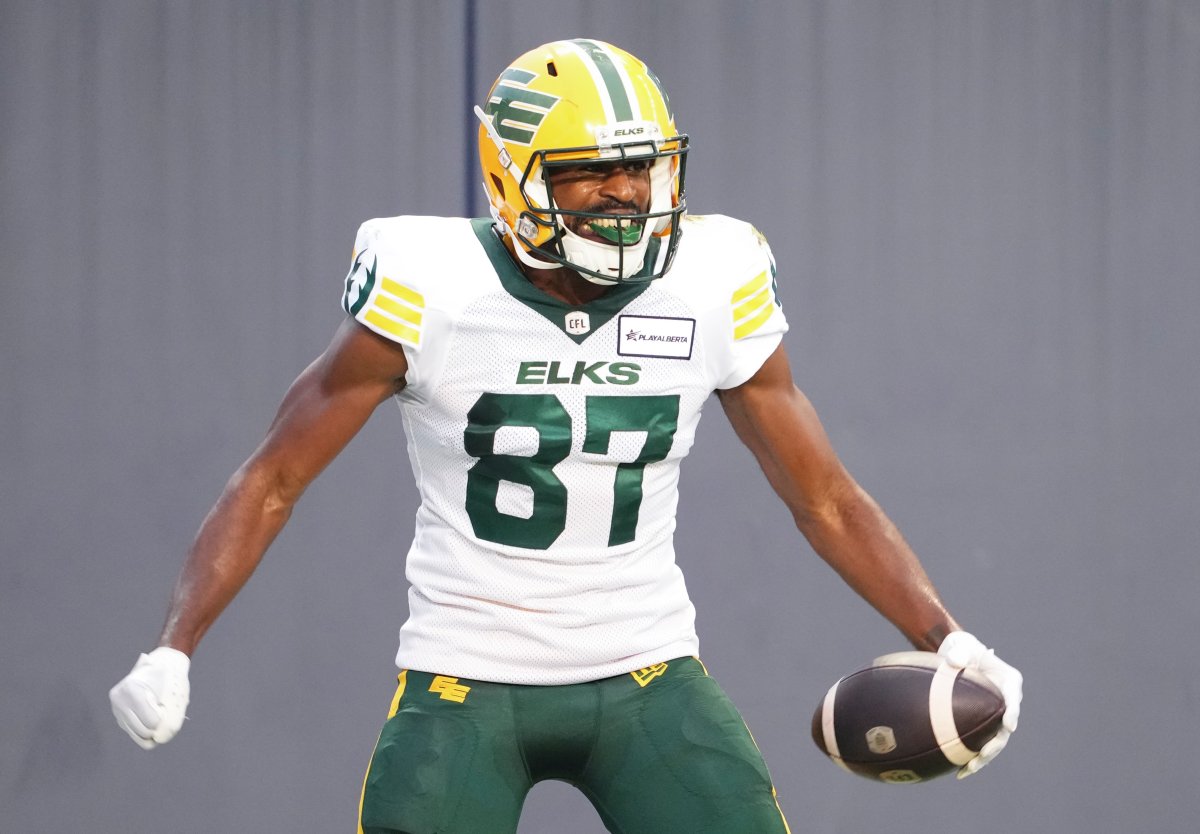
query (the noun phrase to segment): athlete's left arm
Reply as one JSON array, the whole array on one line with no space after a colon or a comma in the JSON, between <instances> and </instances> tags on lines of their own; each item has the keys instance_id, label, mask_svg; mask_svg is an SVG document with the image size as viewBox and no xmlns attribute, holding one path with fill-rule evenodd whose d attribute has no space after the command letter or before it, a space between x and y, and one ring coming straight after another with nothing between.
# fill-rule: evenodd
<instances>
[{"instance_id":1,"label":"athlete's left arm","mask_svg":"<svg viewBox=\"0 0 1200 834\"><path fill-rule=\"evenodd\" d=\"M960 628L945 607L920 562L892 522L868 493L853 479L835 453L811 403L794 383L786 354L781 344L752 378L737 387L717 392L723 407L740 439L748 446L812 547L852 588L902 632L919 649L936 652L945 637Z\"/></svg>"}]
</instances>

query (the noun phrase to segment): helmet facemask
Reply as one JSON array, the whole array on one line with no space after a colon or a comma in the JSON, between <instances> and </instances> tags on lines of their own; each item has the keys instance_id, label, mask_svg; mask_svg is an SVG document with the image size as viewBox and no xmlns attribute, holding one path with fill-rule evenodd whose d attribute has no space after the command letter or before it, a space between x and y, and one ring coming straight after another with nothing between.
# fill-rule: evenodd
<instances>
[{"instance_id":1,"label":"helmet facemask","mask_svg":"<svg viewBox=\"0 0 1200 834\"><path fill-rule=\"evenodd\" d=\"M577 271L585 279L603 285L654 280L668 271L686 206L681 197L676 199L676 182L682 182L687 143L685 137L673 137L665 141L654 140L635 144L535 151L521 182L521 193L529 209L521 214L515 233L520 242L531 249L534 257ZM633 164L644 160L648 165L649 187L648 206L631 212L612 213L607 205L575 210L562 208L554 194L552 175L555 170L590 164ZM586 224L601 241L585 237L573 230Z\"/></svg>"},{"instance_id":2,"label":"helmet facemask","mask_svg":"<svg viewBox=\"0 0 1200 834\"><path fill-rule=\"evenodd\" d=\"M484 189L499 232L506 237L515 256L524 266L541 269L567 268L596 283L605 285L648 281L663 276L671 266L686 210L683 186L688 139L677 133L662 86L641 60L600 41L579 39L543 45L516 59L494 84L484 108L474 108L480 122L479 145ZM567 210L555 194L551 174L566 167L625 162L631 166L641 159L649 163L649 198L638 207L593 204ZM627 171L629 176L646 176L640 171Z\"/></svg>"}]
</instances>

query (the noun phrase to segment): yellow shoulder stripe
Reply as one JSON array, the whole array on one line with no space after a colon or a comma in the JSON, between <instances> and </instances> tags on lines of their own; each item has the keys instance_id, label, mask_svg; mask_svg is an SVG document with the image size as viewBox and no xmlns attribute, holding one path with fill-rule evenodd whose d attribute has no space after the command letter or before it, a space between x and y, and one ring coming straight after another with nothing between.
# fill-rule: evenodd
<instances>
[{"instance_id":1,"label":"yellow shoulder stripe","mask_svg":"<svg viewBox=\"0 0 1200 834\"><path fill-rule=\"evenodd\" d=\"M362 316L366 321L397 338L408 342L414 345L420 345L420 331L403 324L383 314L375 308L371 308Z\"/></svg>"},{"instance_id":2,"label":"yellow shoulder stripe","mask_svg":"<svg viewBox=\"0 0 1200 834\"><path fill-rule=\"evenodd\" d=\"M768 287L769 275L765 270L753 279L735 291L730 299L733 306L734 339L739 340L755 332L772 316L775 310L772 295Z\"/></svg>"},{"instance_id":3,"label":"yellow shoulder stripe","mask_svg":"<svg viewBox=\"0 0 1200 834\"><path fill-rule=\"evenodd\" d=\"M375 303L376 307L402 320L416 325L420 325L423 317L421 312L398 302L390 296L380 293L377 297Z\"/></svg>"},{"instance_id":4,"label":"yellow shoulder stripe","mask_svg":"<svg viewBox=\"0 0 1200 834\"><path fill-rule=\"evenodd\" d=\"M734 292L731 301L735 304L745 298L759 291L767 285L768 277L768 272L765 270L750 281Z\"/></svg>"},{"instance_id":5,"label":"yellow shoulder stripe","mask_svg":"<svg viewBox=\"0 0 1200 834\"><path fill-rule=\"evenodd\" d=\"M764 323L771 317L775 309L773 305L769 304L751 319L735 325L734 332L734 336L735 340L739 340L753 333Z\"/></svg>"},{"instance_id":6,"label":"yellow shoulder stripe","mask_svg":"<svg viewBox=\"0 0 1200 834\"><path fill-rule=\"evenodd\" d=\"M425 300L423 295L411 289L388 277L383 276L381 280L381 286L382 290L412 305L423 309L425 306Z\"/></svg>"},{"instance_id":7,"label":"yellow shoulder stripe","mask_svg":"<svg viewBox=\"0 0 1200 834\"><path fill-rule=\"evenodd\" d=\"M760 309L761 307L770 302L769 290L764 287L761 291L734 309L733 316L735 321L740 321Z\"/></svg>"},{"instance_id":8,"label":"yellow shoulder stripe","mask_svg":"<svg viewBox=\"0 0 1200 834\"><path fill-rule=\"evenodd\" d=\"M364 320L384 332L416 346L420 344L421 330L425 300L422 294L386 276L381 276L379 289L374 298L371 306L362 316Z\"/></svg>"}]
</instances>

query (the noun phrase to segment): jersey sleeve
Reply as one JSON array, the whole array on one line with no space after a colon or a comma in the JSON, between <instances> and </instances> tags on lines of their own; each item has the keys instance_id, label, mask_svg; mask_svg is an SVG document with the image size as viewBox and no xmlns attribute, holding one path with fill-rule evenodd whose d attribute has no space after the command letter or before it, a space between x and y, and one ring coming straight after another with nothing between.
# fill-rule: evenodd
<instances>
[{"instance_id":1,"label":"jersey sleeve","mask_svg":"<svg viewBox=\"0 0 1200 834\"><path fill-rule=\"evenodd\" d=\"M408 351L419 351L422 347L426 314L426 299L419 287L402 277L404 273L394 254L396 230L387 228L388 219L368 220L360 226L356 239L351 268L343 284L342 308L360 323L377 334L400 344Z\"/></svg>"},{"instance_id":2,"label":"jersey sleeve","mask_svg":"<svg viewBox=\"0 0 1200 834\"><path fill-rule=\"evenodd\" d=\"M740 385L752 377L779 345L789 327L778 295L775 262L766 238L750 224L738 223L726 243L728 259L716 310L709 320L710 336L717 349L712 353L714 388L727 389Z\"/></svg>"}]
</instances>

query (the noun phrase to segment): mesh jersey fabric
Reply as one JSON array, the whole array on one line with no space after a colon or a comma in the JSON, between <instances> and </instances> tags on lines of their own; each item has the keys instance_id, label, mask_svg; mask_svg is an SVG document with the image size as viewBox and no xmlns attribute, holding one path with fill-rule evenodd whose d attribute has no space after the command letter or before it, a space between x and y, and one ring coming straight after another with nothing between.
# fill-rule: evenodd
<instances>
[{"instance_id":1,"label":"mesh jersey fabric","mask_svg":"<svg viewBox=\"0 0 1200 834\"><path fill-rule=\"evenodd\" d=\"M591 304L573 308L535 289L521 274L486 220L407 216L369 220L359 230L352 269L344 285L343 306L359 323L403 346L410 367L398 398L420 501L408 556L409 617L400 630L398 666L500 683L567 684L610 677L699 651L692 608L673 547L680 464L692 445L703 404L712 392L747 381L774 350L788 327L774 287L774 265L766 241L749 224L716 215L688 218L674 265L666 277L648 284L616 288Z\"/></svg>"}]
</instances>

